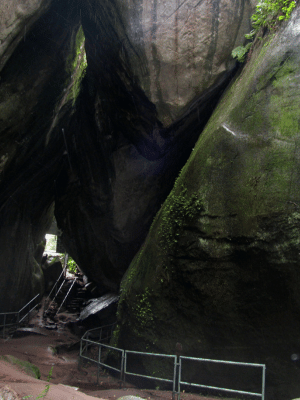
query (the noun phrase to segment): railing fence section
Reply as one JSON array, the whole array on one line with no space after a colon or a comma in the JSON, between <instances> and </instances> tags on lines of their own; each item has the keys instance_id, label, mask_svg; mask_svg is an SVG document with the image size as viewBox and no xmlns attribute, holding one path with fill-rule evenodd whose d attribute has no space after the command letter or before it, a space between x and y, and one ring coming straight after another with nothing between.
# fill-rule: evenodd
<instances>
[{"instance_id":1,"label":"railing fence section","mask_svg":"<svg viewBox=\"0 0 300 400\"><path fill-rule=\"evenodd\" d=\"M94 341L101 342L101 343L105 341L108 342L112 336L116 323L112 323L114 324L107 325L89 330L83 335L82 339L90 339Z\"/></svg>"},{"instance_id":2,"label":"railing fence section","mask_svg":"<svg viewBox=\"0 0 300 400\"><path fill-rule=\"evenodd\" d=\"M128 375L136 376L140 377L150 379L158 381L168 382L172 384L172 389L174 394L176 389L175 387L176 383L176 355L169 355L163 354L149 353L133 351L126 350L125 352L124 369L124 381L127 374ZM131 372L128 371L128 355L130 355L131 354L137 355L141 358L147 356L145 357L150 357L159 358L159 362L163 365L165 360L171 360L173 361L172 365L173 365L172 377L166 378L165 376L164 378L155 376L151 376L143 374ZM164 369L167 370L167 368Z\"/></svg>"},{"instance_id":3,"label":"railing fence section","mask_svg":"<svg viewBox=\"0 0 300 400\"><path fill-rule=\"evenodd\" d=\"M116 323L92 329L86 332L81 339L80 344L80 359L87 360L95 363L98 365L97 376L97 383L99 382L100 366L107 368L120 373L120 379L123 380L124 356L124 350L113 347L107 344L112 335ZM108 351L112 357L113 354L114 365L105 364L104 359Z\"/></svg>"},{"instance_id":4,"label":"railing fence section","mask_svg":"<svg viewBox=\"0 0 300 400\"><path fill-rule=\"evenodd\" d=\"M40 297L40 293L32 299L24 306L18 311L14 312L0 313L0 330L2 327L2 334L3 338L5 337L7 330L13 327L16 329L22 324L27 322L28 323L29 321L31 312L38 307L40 303L39 304L38 298Z\"/></svg>"},{"instance_id":5,"label":"railing fence section","mask_svg":"<svg viewBox=\"0 0 300 400\"><path fill-rule=\"evenodd\" d=\"M266 366L263 364L248 363L218 360L200 358L180 356L179 359L179 365L178 388L178 400L180 399L181 385L184 385L209 389L221 391L246 395L260 397L264 400L265 394L265 374ZM220 364L224 364L227 366L239 366L259 368L262 369L261 377L262 381L262 384L260 393L242 390L226 388L190 382L186 382L182 380L182 376L183 364L184 360L190 360L194 361L198 363L207 363L211 364L215 363Z\"/></svg>"},{"instance_id":6,"label":"railing fence section","mask_svg":"<svg viewBox=\"0 0 300 400\"><path fill-rule=\"evenodd\" d=\"M115 324L107 326L93 329L85 333L81 339L80 346L80 360L87 360L98 364L97 383L99 380L100 366L116 371L120 374L120 378L124 383L128 375L144 378L151 380L161 381L172 384L173 400L177 395L177 399L180 400L181 386L186 386L202 388L240 394L255 397L259 397L263 400L265 400L265 386L266 366L262 364L249 363L218 360L152 353L140 352L120 349L103 343L104 340L107 340L111 337ZM204 363L225 365L226 368L233 365L240 367L257 368L261 369L261 391L257 392L219 387L195 382L188 382L182 379L185 361L197 362L199 365ZM160 369L160 376L156 373L152 376L144 374L135 365L142 365L142 357L151 357L159 361ZM105 339L102 336L103 332L111 332L105 335ZM109 362L105 357L109 351Z\"/></svg>"}]
</instances>

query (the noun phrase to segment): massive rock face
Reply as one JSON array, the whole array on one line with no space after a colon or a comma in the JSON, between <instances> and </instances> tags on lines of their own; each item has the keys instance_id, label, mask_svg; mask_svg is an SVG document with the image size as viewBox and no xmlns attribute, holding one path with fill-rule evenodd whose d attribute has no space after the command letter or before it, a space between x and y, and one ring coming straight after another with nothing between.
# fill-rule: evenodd
<instances>
[{"instance_id":1,"label":"massive rock face","mask_svg":"<svg viewBox=\"0 0 300 400\"><path fill-rule=\"evenodd\" d=\"M1 311L16 309L43 288L43 277L39 262L33 255L51 222L54 212L66 247L85 273L98 284L101 293L111 290L118 291L120 280L145 237L155 214L171 189L175 180L224 89L232 77L234 65L230 56L231 50L249 29L250 2L243 0L233 3L222 1L177 4L170 2L147 1L138 3L115 1L37 1L23 2L1 1L1 46L0 117L0 263L1 267L0 294ZM8 293L4 289L8 286L14 289Z\"/></svg>"},{"instance_id":2,"label":"massive rock face","mask_svg":"<svg viewBox=\"0 0 300 400\"><path fill-rule=\"evenodd\" d=\"M300 9L298 8L287 23L274 35L257 44L249 62L225 94L202 134L168 198L157 215L146 241L132 263L123 281L119 312L119 330L116 334L116 342L119 347L139 349L174 354L176 341L182 344L183 354L202 357L266 363L268 374L267 396L273 399L285 399L299 396L300 372L295 362L299 353L300 270L299 266L300 188L299 108L300 104ZM203 376L209 371L204 369Z\"/></svg>"},{"instance_id":3,"label":"massive rock face","mask_svg":"<svg viewBox=\"0 0 300 400\"><path fill-rule=\"evenodd\" d=\"M102 2L90 1L90 7L81 7L81 19L84 32L88 67L80 96L76 105L76 111L69 127L65 131L68 144L68 176L61 176L63 190L56 195L56 217L63 234L63 239L69 252L73 255L80 266L97 284L102 293L108 290L118 290L120 280L145 237L155 214L171 189L175 178L186 160L222 91L230 79L233 66L230 57L231 46L241 35L241 23L245 32L248 28L241 21L250 14L249 6L240 3L234 7L232 12L240 14L228 35L233 37L221 46L227 49L228 65L207 81L206 86L193 93L186 86L187 96L178 109L176 122L166 127L175 117L175 113L171 119L160 109L160 104L168 104L169 94L162 102L153 97L146 84L155 80L152 76L153 63L164 65L166 53L173 54L173 50L160 50L153 61L148 59L149 48L156 46L154 37L144 38L149 27L147 13L151 3L137 4L106 1ZM206 30L200 25L189 29L190 33L210 35L211 25ZM189 52L189 60L194 60L195 66L202 68L198 61L199 49L191 48ZM171 87L175 85L173 72L167 79L165 73L158 79ZM171 43L174 39L174 31L169 24L165 35ZM177 32L186 32L188 16L185 24L181 15L181 25ZM212 51L210 63L219 62L219 57ZM212 7L207 18L214 19L215 11ZM224 28L228 24L225 20L219 26ZM163 7L160 11L162 20L165 12ZM156 29L156 22L152 21L152 30ZM203 81L208 77L203 69ZM191 97L195 103L190 104ZM172 55L168 65L172 63Z\"/></svg>"}]
</instances>

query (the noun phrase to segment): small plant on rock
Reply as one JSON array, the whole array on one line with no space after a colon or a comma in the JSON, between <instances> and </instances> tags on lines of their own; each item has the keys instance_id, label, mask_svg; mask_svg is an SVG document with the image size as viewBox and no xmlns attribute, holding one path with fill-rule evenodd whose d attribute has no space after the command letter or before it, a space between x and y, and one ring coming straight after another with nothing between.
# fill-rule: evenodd
<instances>
[{"instance_id":1,"label":"small plant on rock","mask_svg":"<svg viewBox=\"0 0 300 400\"><path fill-rule=\"evenodd\" d=\"M46 385L44 389L35 399L36 400L38 400L44 398L47 394L50 388L50 387L49 383L52 377L53 367L54 366L52 366L48 374L47 380L48 384ZM22 400L28 399L34 397L31 395L26 396L22 397Z\"/></svg>"},{"instance_id":2,"label":"small plant on rock","mask_svg":"<svg viewBox=\"0 0 300 400\"><path fill-rule=\"evenodd\" d=\"M70 273L75 274L77 271L77 265L75 261L69 256L67 264L67 268Z\"/></svg>"},{"instance_id":3,"label":"small plant on rock","mask_svg":"<svg viewBox=\"0 0 300 400\"><path fill-rule=\"evenodd\" d=\"M243 46L239 46L232 51L232 57L238 59L236 60L240 62L244 62L247 54L252 47L257 34L261 29L266 29L270 31L276 29L281 21L287 20L290 18L292 10L296 7L296 0L262 0L257 4L255 13L251 16L251 20L253 29L251 32L245 35L245 38L252 41Z\"/></svg>"}]
</instances>

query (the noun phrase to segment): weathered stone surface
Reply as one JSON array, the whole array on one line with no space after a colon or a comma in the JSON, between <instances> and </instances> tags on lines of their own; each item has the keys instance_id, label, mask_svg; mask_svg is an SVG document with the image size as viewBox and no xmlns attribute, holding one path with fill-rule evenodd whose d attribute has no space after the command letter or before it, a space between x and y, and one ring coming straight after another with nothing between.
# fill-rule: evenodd
<instances>
[{"instance_id":1,"label":"weathered stone surface","mask_svg":"<svg viewBox=\"0 0 300 400\"><path fill-rule=\"evenodd\" d=\"M92 0L95 23L99 25L98 36L102 47L110 50L105 52L104 58L111 58L113 53L115 60L129 62L123 72L124 78L128 72L128 66L133 74L131 78L135 79L148 98L156 107L158 114L158 119L166 126L178 119L184 113L197 97L214 85L227 73L233 69L235 63L231 56L231 50L245 40L243 35L250 30L249 19L253 9L252 1L244 0L233 2L226 0L204 1L192 0L187 1L153 0L139 0L134 2L130 0L112 2L108 0L100 2Z\"/></svg>"},{"instance_id":2,"label":"weathered stone surface","mask_svg":"<svg viewBox=\"0 0 300 400\"><path fill-rule=\"evenodd\" d=\"M192 0L188 1L152 0L140 0L134 4L132 0L128 0L122 4L122 13L126 16L126 35L124 43L128 37L137 54L130 52L133 57L133 67L148 97L157 107L159 118L163 123L167 125L176 120L198 95L202 93L218 81L223 74L231 70L234 66L234 62L231 56L231 50L244 41L244 34L249 31L249 19L253 9L251 2L242 0L235 2L225 0L207 1Z\"/></svg>"},{"instance_id":3,"label":"weathered stone surface","mask_svg":"<svg viewBox=\"0 0 300 400\"><path fill-rule=\"evenodd\" d=\"M231 73L224 74L221 80L208 91L197 97L194 103L180 119L167 129L163 128L157 116L155 105L147 98L132 70L130 57L124 49L124 55L119 47L122 41L123 15L118 12L120 5L116 3L103 3L91 2L95 8L84 7L81 13L88 67L83 81L81 93L76 105L76 112L65 131L65 137L68 144L68 155L65 159L66 170L59 178L59 189L56 193L55 214L67 250L74 258L82 270L96 282L102 295L108 291L118 291L120 281L130 262L147 234L152 219L169 192L177 175L187 158L221 93L231 78ZM135 45L126 43L130 48Z\"/></svg>"},{"instance_id":4,"label":"weathered stone surface","mask_svg":"<svg viewBox=\"0 0 300 400\"><path fill-rule=\"evenodd\" d=\"M26 40L26 36L34 22L46 11L52 0L1 0L0 7L0 72L21 40Z\"/></svg>"},{"instance_id":5,"label":"weathered stone surface","mask_svg":"<svg viewBox=\"0 0 300 400\"><path fill-rule=\"evenodd\" d=\"M273 374L268 376L267 395L273 399L293 398L299 391L299 370L293 362L283 363L291 357L291 349L299 348L298 332L300 327L298 318L300 307L299 284L300 280L299 255L300 159L299 132L300 80L300 7L294 11L290 21L273 36L267 37L254 51L250 60L232 86L228 89L199 139L173 190L157 215L146 241L132 263L123 281L121 298L119 303L120 323L118 346L143 350L146 346L153 351L174 354L176 342L182 343L183 355L264 363ZM239 375L235 382L243 381Z\"/></svg>"}]
</instances>

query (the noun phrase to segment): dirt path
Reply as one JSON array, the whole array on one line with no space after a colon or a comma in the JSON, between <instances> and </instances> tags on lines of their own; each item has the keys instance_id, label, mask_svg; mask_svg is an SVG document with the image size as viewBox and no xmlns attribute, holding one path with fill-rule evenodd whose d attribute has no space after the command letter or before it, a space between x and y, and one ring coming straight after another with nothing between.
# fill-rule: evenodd
<instances>
[{"instance_id":1,"label":"dirt path","mask_svg":"<svg viewBox=\"0 0 300 400\"><path fill-rule=\"evenodd\" d=\"M168 392L152 390L141 390L130 385L122 386L120 381L103 372L100 375L99 386L96 382L97 367L92 365L78 367L78 360L79 350L77 345L79 338L72 334L68 329L61 327L57 330L49 330L39 327L38 319L40 315L35 318L36 326L34 331L25 336L0 340L0 355L11 355L21 360L30 362L38 367L41 373L40 380L30 377L4 361L0 361L0 389L6 385L15 390L21 400L24 395L34 399L46 388L49 371L53 368L49 392L44 396L44 400L62 400L67 399L82 400L95 398L110 400L117 399L122 396L138 396L149 400L172 399L172 393ZM204 397L183 393L180 399L187 400L218 400L214 398ZM71 344L75 344L70 352L63 349ZM69 388L63 385L73 386L79 389ZM59 352L55 351L59 345Z\"/></svg>"}]
</instances>

